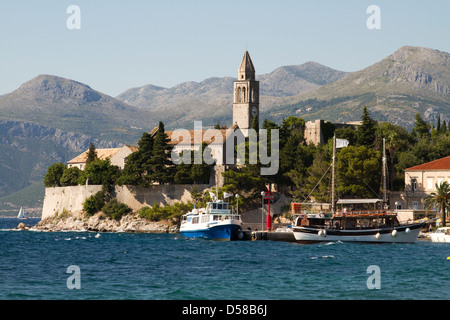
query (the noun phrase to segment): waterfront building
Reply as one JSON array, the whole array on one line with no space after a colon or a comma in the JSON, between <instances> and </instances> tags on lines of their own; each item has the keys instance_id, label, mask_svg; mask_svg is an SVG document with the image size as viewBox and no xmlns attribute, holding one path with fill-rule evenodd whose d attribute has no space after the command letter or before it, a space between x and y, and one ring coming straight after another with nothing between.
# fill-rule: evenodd
<instances>
[{"instance_id":1,"label":"waterfront building","mask_svg":"<svg viewBox=\"0 0 450 320\"><path fill-rule=\"evenodd\" d=\"M98 159L103 160L110 159L112 165L118 166L121 170L125 167L126 157L130 154L138 150L138 147L126 145L120 148L114 148L96 149ZM88 157L88 149L86 151L74 158L67 162L68 168L77 167L81 170L84 170L86 166L86 161Z\"/></svg>"},{"instance_id":2,"label":"waterfront building","mask_svg":"<svg viewBox=\"0 0 450 320\"><path fill-rule=\"evenodd\" d=\"M448 156L443 158L409 168L405 169L405 188L403 192L395 192L391 193L391 200L390 202L391 208L396 208L402 213L410 219L415 219L421 216L438 213L436 211L428 212L427 211L424 205L424 199L436 190L436 184L439 184L444 181L450 182L450 156Z\"/></svg>"}]
</instances>

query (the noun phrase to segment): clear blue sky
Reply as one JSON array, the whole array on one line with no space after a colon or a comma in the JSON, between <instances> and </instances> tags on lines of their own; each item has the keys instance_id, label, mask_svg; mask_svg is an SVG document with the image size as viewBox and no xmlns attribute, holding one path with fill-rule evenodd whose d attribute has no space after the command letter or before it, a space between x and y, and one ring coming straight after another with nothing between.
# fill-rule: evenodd
<instances>
[{"instance_id":1,"label":"clear blue sky","mask_svg":"<svg viewBox=\"0 0 450 320\"><path fill-rule=\"evenodd\" d=\"M342 71L356 71L375 63L404 45L421 46L450 52L450 0L421 1L349 0L338 1L330 0L303 1L297 0L190 0L127 1L101 0L47 0L33 1L17 0L0 3L0 94L11 92L23 83L40 74L51 74L79 81L107 94L116 96L128 88L151 84L170 87L185 81L200 81L213 76L235 76L244 51L249 50L258 74L269 73L277 67L314 61ZM370 30L366 27L367 7L374 4L381 8L381 30ZM67 30L67 7L74 4L81 8L81 30Z\"/></svg>"}]
</instances>

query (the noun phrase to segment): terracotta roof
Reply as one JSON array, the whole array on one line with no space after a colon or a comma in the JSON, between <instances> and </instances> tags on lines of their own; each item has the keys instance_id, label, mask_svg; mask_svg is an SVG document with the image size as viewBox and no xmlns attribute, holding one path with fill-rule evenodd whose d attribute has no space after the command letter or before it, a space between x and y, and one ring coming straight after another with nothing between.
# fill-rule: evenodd
<instances>
[{"instance_id":1,"label":"terracotta roof","mask_svg":"<svg viewBox=\"0 0 450 320\"><path fill-rule=\"evenodd\" d=\"M443 158L433 161L416 166L409 168L408 168L404 171L415 171L436 170L450 170L450 156L446 156L448 157Z\"/></svg>"},{"instance_id":2,"label":"terracotta roof","mask_svg":"<svg viewBox=\"0 0 450 320\"><path fill-rule=\"evenodd\" d=\"M126 147L127 147L132 151L130 152L134 152L133 153L138 151L139 149L139 147L138 146L134 146L126 145Z\"/></svg>"},{"instance_id":3,"label":"terracotta roof","mask_svg":"<svg viewBox=\"0 0 450 320\"><path fill-rule=\"evenodd\" d=\"M180 143L183 144L189 144L193 145L194 143L195 135L195 131L193 130L187 130L189 133L191 140L189 141L185 141L180 137L182 139L178 140L172 141L172 135L174 131L166 131L166 133L169 139L169 145L176 145ZM228 129L220 129L220 131L222 135L222 142L226 142L227 133ZM201 137L199 137L199 141L205 142L208 144L214 143L215 139L215 137L214 136L209 139L205 141L203 141ZM207 130L202 130L202 137L203 137L206 131Z\"/></svg>"},{"instance_id":4,"label":"terracotta roof","mask_svg":"<svg viewBox=\"0 0 450 320\"><path fill-rule=\"evenodd\" d=\"M104 160L108 158L110 158L116 154L121 148L112 148L108 149L96 149L98 159ZM68 160L68 164L75 163L85 163L87 159L88 150L69 161Z\"/></svg>"},{"instance_id":5,"label":"terracotta roof","mask_svg":"<svg viewBox=\"0 0 450 320\"><path fill-rule=\"evenodd\" d=\"M222 135L223 143L227 140L228 136L237 129L239 129L238 125L234 124L231 128L221 129L219 129ZM180 144L179 140L172 141L172 135L174 131L165 131L166 135L167 135L169 140L168 144L171 145L176 145ZM189 133L191 140L189 143L192 145L194 144L195 130L187 130ZM206 142L208 144L214 143L215 139L214 135L211 139L203 141L203 140L199 138L202 142ZM155 135L159 127L155 127L150 133L151 135ZM204 137L204 135L207 130L202 130L202 137ZM183 144L187 143L187 141L182 141L181 144Z\"/></svg>"}]
</instances>

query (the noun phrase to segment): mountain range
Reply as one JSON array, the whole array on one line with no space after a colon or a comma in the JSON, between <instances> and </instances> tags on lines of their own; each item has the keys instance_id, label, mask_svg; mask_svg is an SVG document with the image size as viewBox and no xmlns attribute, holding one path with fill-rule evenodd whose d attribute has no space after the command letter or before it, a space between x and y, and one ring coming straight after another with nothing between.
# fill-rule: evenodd
<instances>
[{"instance_id":1,"label":"mountain range","mask_svg":"<svg viewBox=\"0 0 450 320\"><path fill-rule=\"evenodd\" d=\"M166 88L150 85L127 90L116 97L120 101L148 111L151 118L159 118L169 127L192 127L193 121L201 119L205 125L213 125L218 122L229 125L232 121L233 83L236 79L232 77L215 78L207 79L201 82L186 82L170 88ZM280 97L293 96L305 93L342 78L347 73L329 68L314 62L308 62L301 65L285 66L278 68L271 73L257 76L260 82L261 106L270 108L271 104Z\"/></svg>"},{"instance_id":2,"label":"mountain range","mask_svg":"<svg viewBox=\"0 0 450 320\"><path fill-rule=\"evenodd\" d=\"M136 143L143 131L151 130L161 119L168 129L182 128L191 129L195 120L202 120L205 126L212 126L218 122L222 125L230 125L232 121L232 94L234 77L213 77L200 82L186 82L167 89L151 84L142 87L129 89L114 98L91 88L86 84L51 75L40 75L23 84L16 90L0 97L0 145L2 152L0 156L0 209L14 210L21 206L18 199L24 198L13 196L25 188L42 191L42 178L50 164L59 161L66 162L73 156L85 150L92 140L97 147L110 147ZM448 122L450 118L450 57L448 53L426 48L406 46L378 62L360 71L349 73L335 70L314 62L278 68L271 73L257 76L261 89L261 119L265 118L279 123L283 118L294 115L310 120L321 119L337 122L360 120L363 106L367 106L372 117L377 120L391 122L411 129L415 113L420 112L425 120L435 122L439 115Z\"/></svg>"},{"instance_id":3,"label":"mountain range","mask_svg":"<svg viewBox=\"0 0 450 320\"><path fill-rule=\"evenodd\" d=\"M322 86L316 90L300 95L285 98L279 101L277 106L273 106L269 112L269 118L279 119L286 114L295 114L308 119L325 119L337 122L356 120L360 116L362 107L367 106L373 118L379 121L386 121L403 126L410 129L414 122L415 113L420 113L426 121L436 123L439 115L448 122L450 118L450 57L448 53L426 48L405 46L386 58L360 71L350 73L335 82Z\"/></svg>"}]
</instances>

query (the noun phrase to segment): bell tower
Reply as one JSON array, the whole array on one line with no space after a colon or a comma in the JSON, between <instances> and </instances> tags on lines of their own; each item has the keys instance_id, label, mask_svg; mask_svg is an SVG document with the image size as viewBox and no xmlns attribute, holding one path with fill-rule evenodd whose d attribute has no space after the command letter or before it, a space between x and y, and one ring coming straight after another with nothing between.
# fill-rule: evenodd
<instances>
[{"instance_id":1,"label":"bell tower","mask_svg":"<svg viewBox=\"0 0 450 320\"><path fill-rule=\"evenodd\" d=\"M259 119L259 81L255 81L255 69L249 54L246 50L238 71L238 80L234 82L233 120L233 124L237 124L243 133L245 137L248 137L248 129L251 128L253 120L257 115Z\"/></svg>"}]
</instances>

